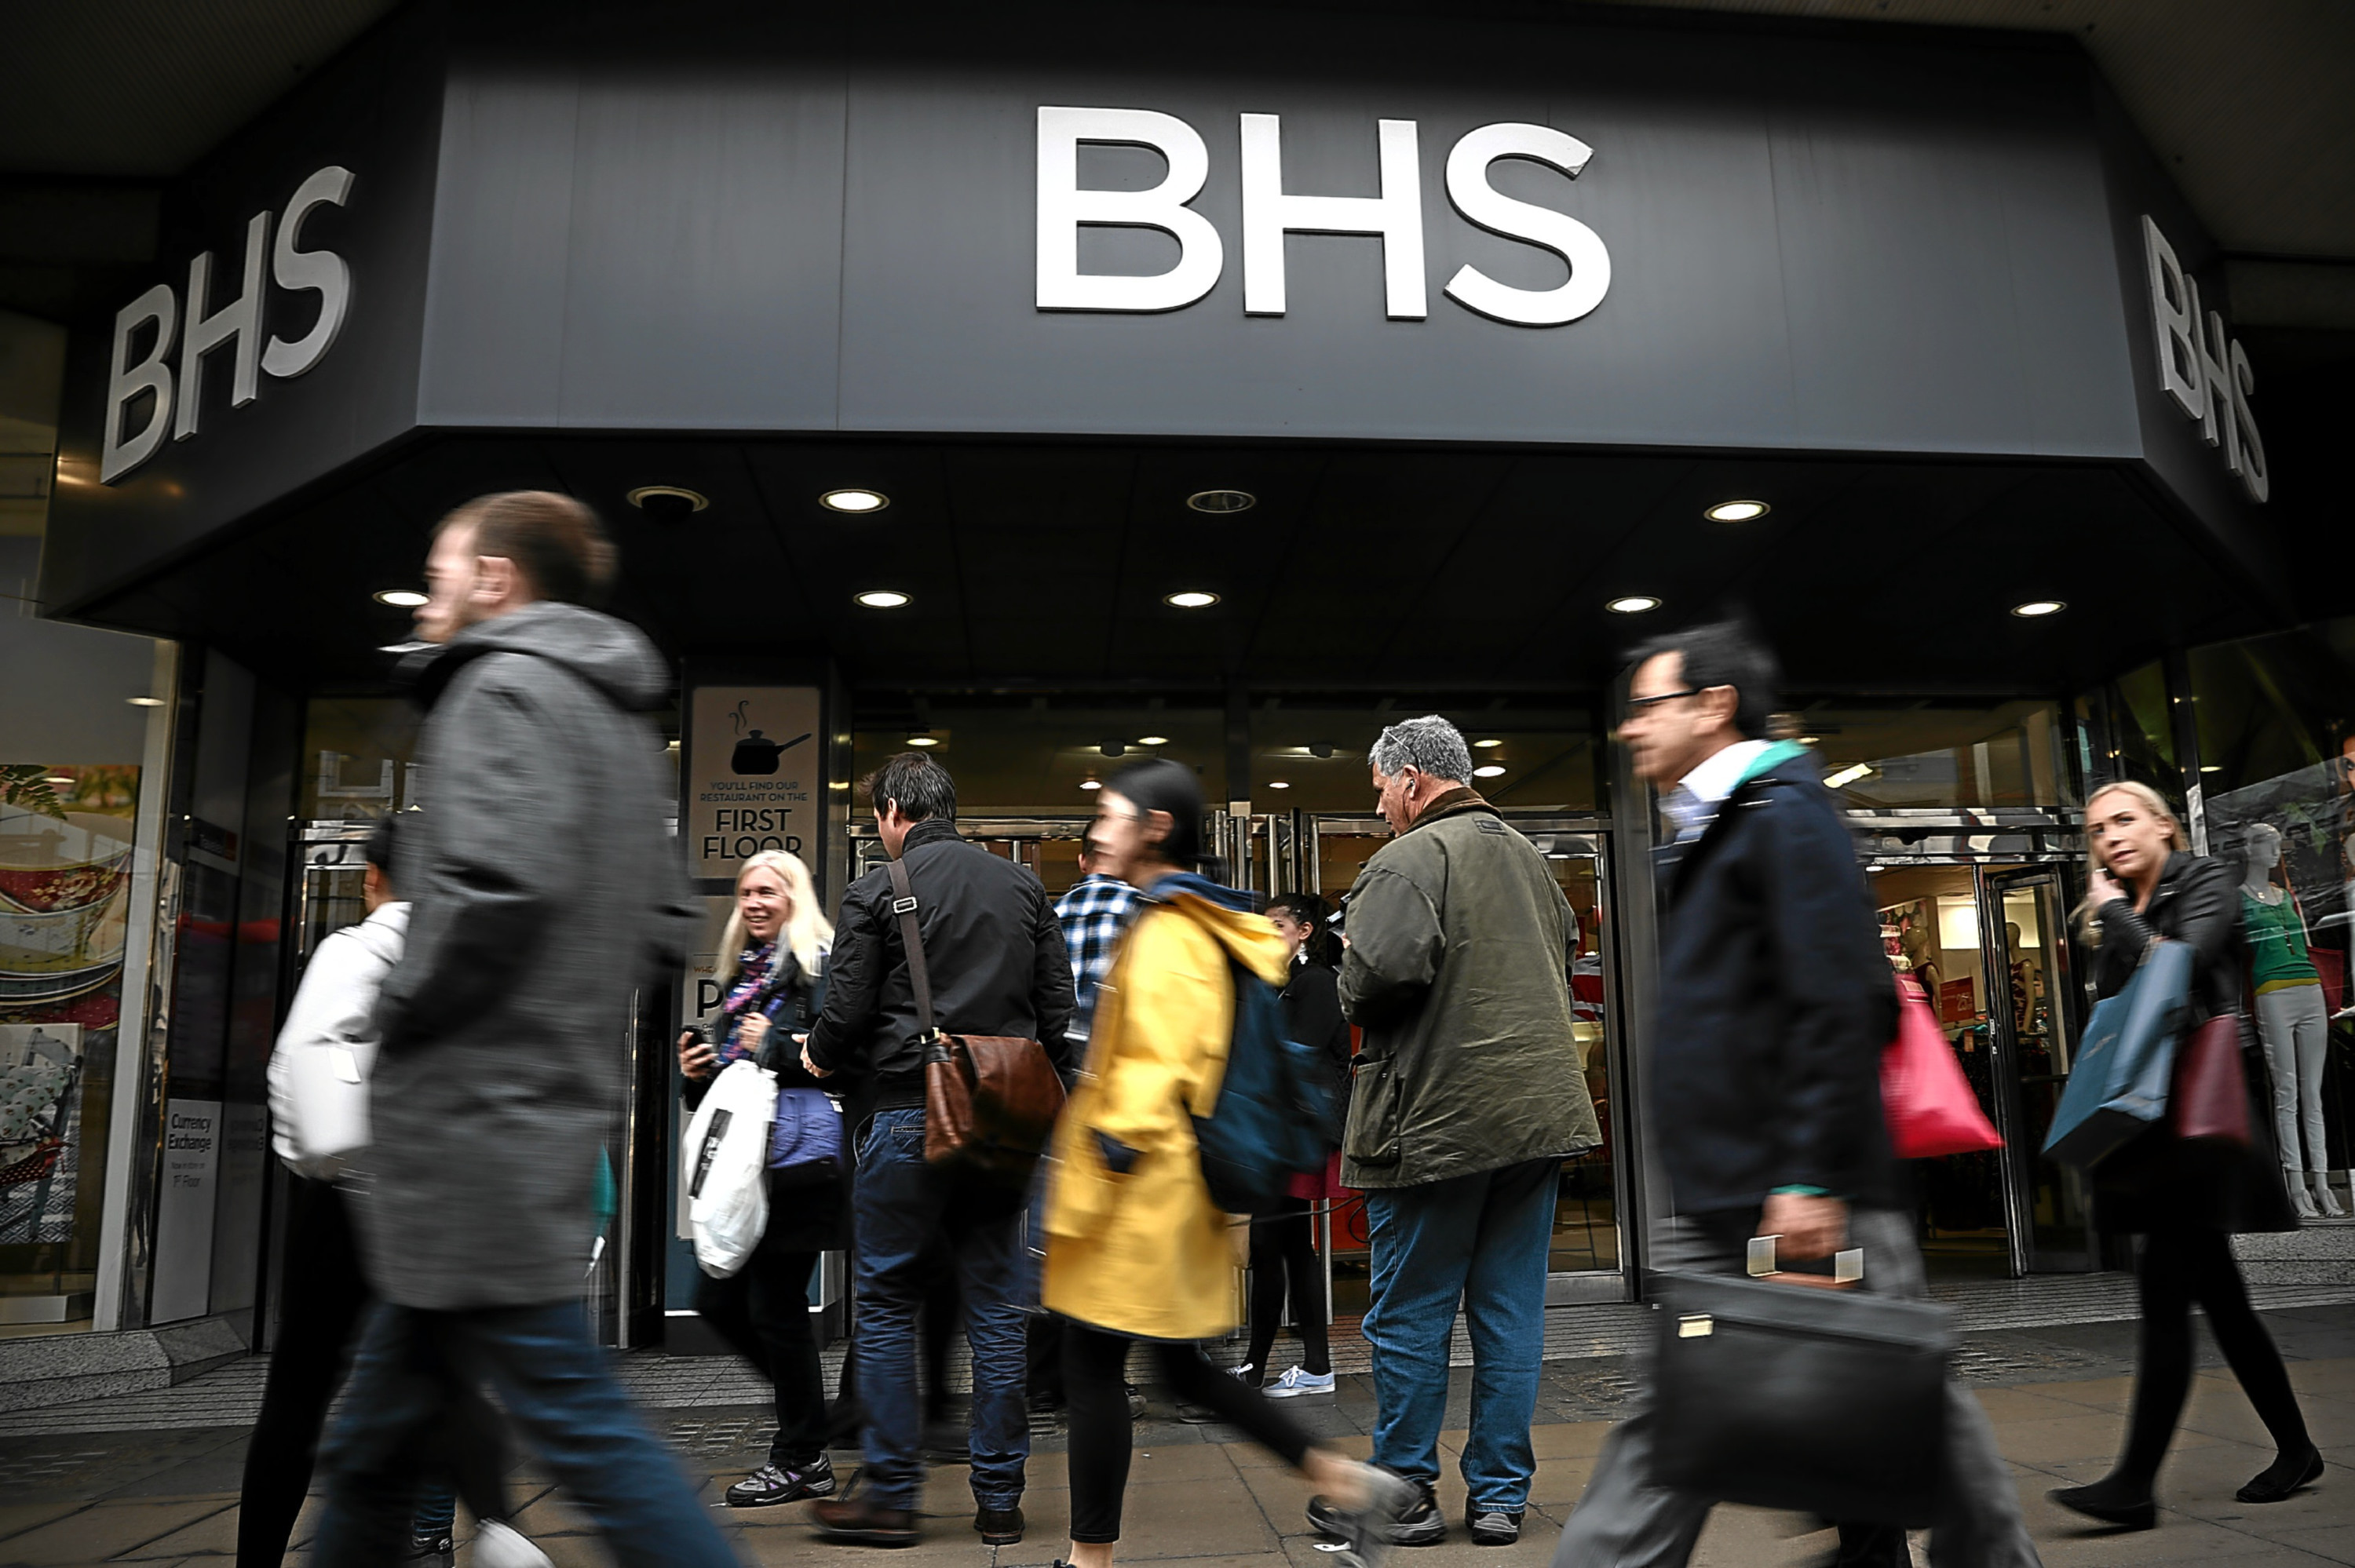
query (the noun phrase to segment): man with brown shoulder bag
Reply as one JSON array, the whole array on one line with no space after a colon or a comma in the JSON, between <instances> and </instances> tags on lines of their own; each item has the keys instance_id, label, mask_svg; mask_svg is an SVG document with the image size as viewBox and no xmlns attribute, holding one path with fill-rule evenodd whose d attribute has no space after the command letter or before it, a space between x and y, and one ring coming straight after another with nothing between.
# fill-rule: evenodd
<instances>
[{"instance_id":1,"label":"man with brown shoulder bag","mask_svg":"<svg viewBox=\"0 0 2355 1568\"><path fill-rule=\"evenodd\" d=\"M916 1322L926 1287L922 1256L932 1236L943 1235L955 1258L974 1362L970 1446L976 1530L990 1545L1018 1542L1028 1436L1020 1223L1028 1172L1060 1103L1075 990L1054 906L1035 874L958 837L954 780L939 761L913 750L893 757L864 784L890 863L854 882L841 904L826 1004L805 1045L805 1063L821 1075L852 1069L871 1078L872 1114L858 1133L854 1213L858 1383L868 1414L862 1436L866 1461L855 1496L814 1503L811 1516L826 1536L855 1543L892 1546L915 1541L923 1417L916 1372Z\"/></svg>"}]
</instances>

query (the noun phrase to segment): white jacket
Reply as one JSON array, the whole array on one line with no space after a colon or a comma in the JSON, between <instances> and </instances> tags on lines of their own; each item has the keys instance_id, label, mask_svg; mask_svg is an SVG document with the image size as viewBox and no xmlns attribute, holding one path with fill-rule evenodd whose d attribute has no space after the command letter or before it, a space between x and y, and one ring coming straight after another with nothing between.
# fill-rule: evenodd
<instances>
[{"instance_id":1,"label":"white jacket","mask_svg":"<svg viewBox=\"0 0 2355 1568\"><path fill-rule=\"evenodd\" d=\"M384 903L361 923L332 932L321 942L305 970L268 1065L268 1082L276 1153L297 1174L322 1180L334 1180L370 1141L367 1084L379 1043L375 1019L379 993L405 948L410 905L403 900Z\"/></svg>"}]
</instances>

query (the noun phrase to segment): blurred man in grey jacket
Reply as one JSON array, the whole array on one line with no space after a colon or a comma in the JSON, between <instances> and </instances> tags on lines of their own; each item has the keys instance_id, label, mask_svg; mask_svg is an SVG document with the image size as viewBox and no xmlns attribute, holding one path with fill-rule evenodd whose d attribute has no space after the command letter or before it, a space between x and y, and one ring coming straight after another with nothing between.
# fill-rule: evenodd
<instances>
[{"instance_id":1,"label":"blurred man in grey jacket","mask_svg":"<svg viewBox=\"0 0 2355 1568\"><path fill-rule=\"evenodd\" d=\"M357 1216L368 1279L383 1303L366 1331L331 1452L334 1478L315 1559L322 1564L391 1563L400 1554L421 1445L454 1383L485 1378L557 1478L605 1530L623 1564L728 1564L734 1561L676 1462L633 1410L591 1339L578 1298L593 1255L596 1173L623 1091L627 1004L633 988L683 955L694 917L683 870L663 825L659 736L642 715L666 694L668 673L653 647L630 625L584 607L611 579L613 550L594 516L576 500L541 492L481 498L444 518L430 552L419 636L437 645L402 666L427 713L419 749L425 800L404 843L404 890L413 902L405 954L382 992L367 1185Z\"/></svg>"}]
</instances>

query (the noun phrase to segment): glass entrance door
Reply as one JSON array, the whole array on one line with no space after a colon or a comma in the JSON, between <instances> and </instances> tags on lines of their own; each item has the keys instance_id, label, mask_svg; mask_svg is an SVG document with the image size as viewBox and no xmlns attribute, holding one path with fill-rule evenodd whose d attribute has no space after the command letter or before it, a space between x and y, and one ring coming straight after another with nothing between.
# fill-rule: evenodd
<instances>
[{"instance_id":1,"label":"glass entrance door","mask_svg":"<svg viewBox=\"0 0 2355 1568\"><path fill-rule=\"evenodd\" d=\"M2091 1208L2083 1176L2040 1155L2074 1053L2076 993L2066 923L2068 902L2064 867L2048 865L1983 873L1982 924L1996 983L1989 987L1992 1020L2001 1036L1998 1057L2009 1066L1996 1107L2005 1142L2006 1187L2015 1266L2019 1271L2088 1271L2100 1266Z\"/></svg>"}]
</instances>

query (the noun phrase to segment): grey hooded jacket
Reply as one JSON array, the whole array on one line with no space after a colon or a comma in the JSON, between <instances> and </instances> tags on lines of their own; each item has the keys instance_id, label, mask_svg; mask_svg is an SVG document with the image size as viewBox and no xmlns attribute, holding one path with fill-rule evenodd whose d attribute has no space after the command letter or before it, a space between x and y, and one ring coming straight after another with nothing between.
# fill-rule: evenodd
<instances>
[{"instance_id":1,"label":"grey hooded jacket","mask_svg":"<svg viewBox=\"0 0 2355 1568\"><path fill-rule=\"evenodd\" d=\"M1576 927L1565 897L1541 854L1475 792L1465 788L1439 797L1410 828L1369 859L1350 894L1346 924L1348 939L1337 987L1343 1010L1363 1031L1344 1142L1343 1183L1361 1190L1422 1185L1530 1160L1580 1154L1601 1144L1599 1126L1572 1033L1567 972Z\"/></svg>"},{"instance_id":2,"label":"grey hooded jacket","mask_svg":"<svg viewBox=\"0 0 2355 1568\"><path fill-rule=\"evenodd\" d=\"M382 1043L372 1082L373 1145L357 1207L369 1278L384 1298L410 1307L443 1309L543 1303L577 1294L592 1256L596 1172L622 1106L631 990L684 956L696 916L676 846L665 831L660 736L641 715L665 695L667 671L654 648L629 624L578 606L543 601L475 626L404 666L427 710L420 747L422 807L401 842L400 891L412 904L406 954L385 985L378 1016Z\"/></svg>"}]
</instances>

